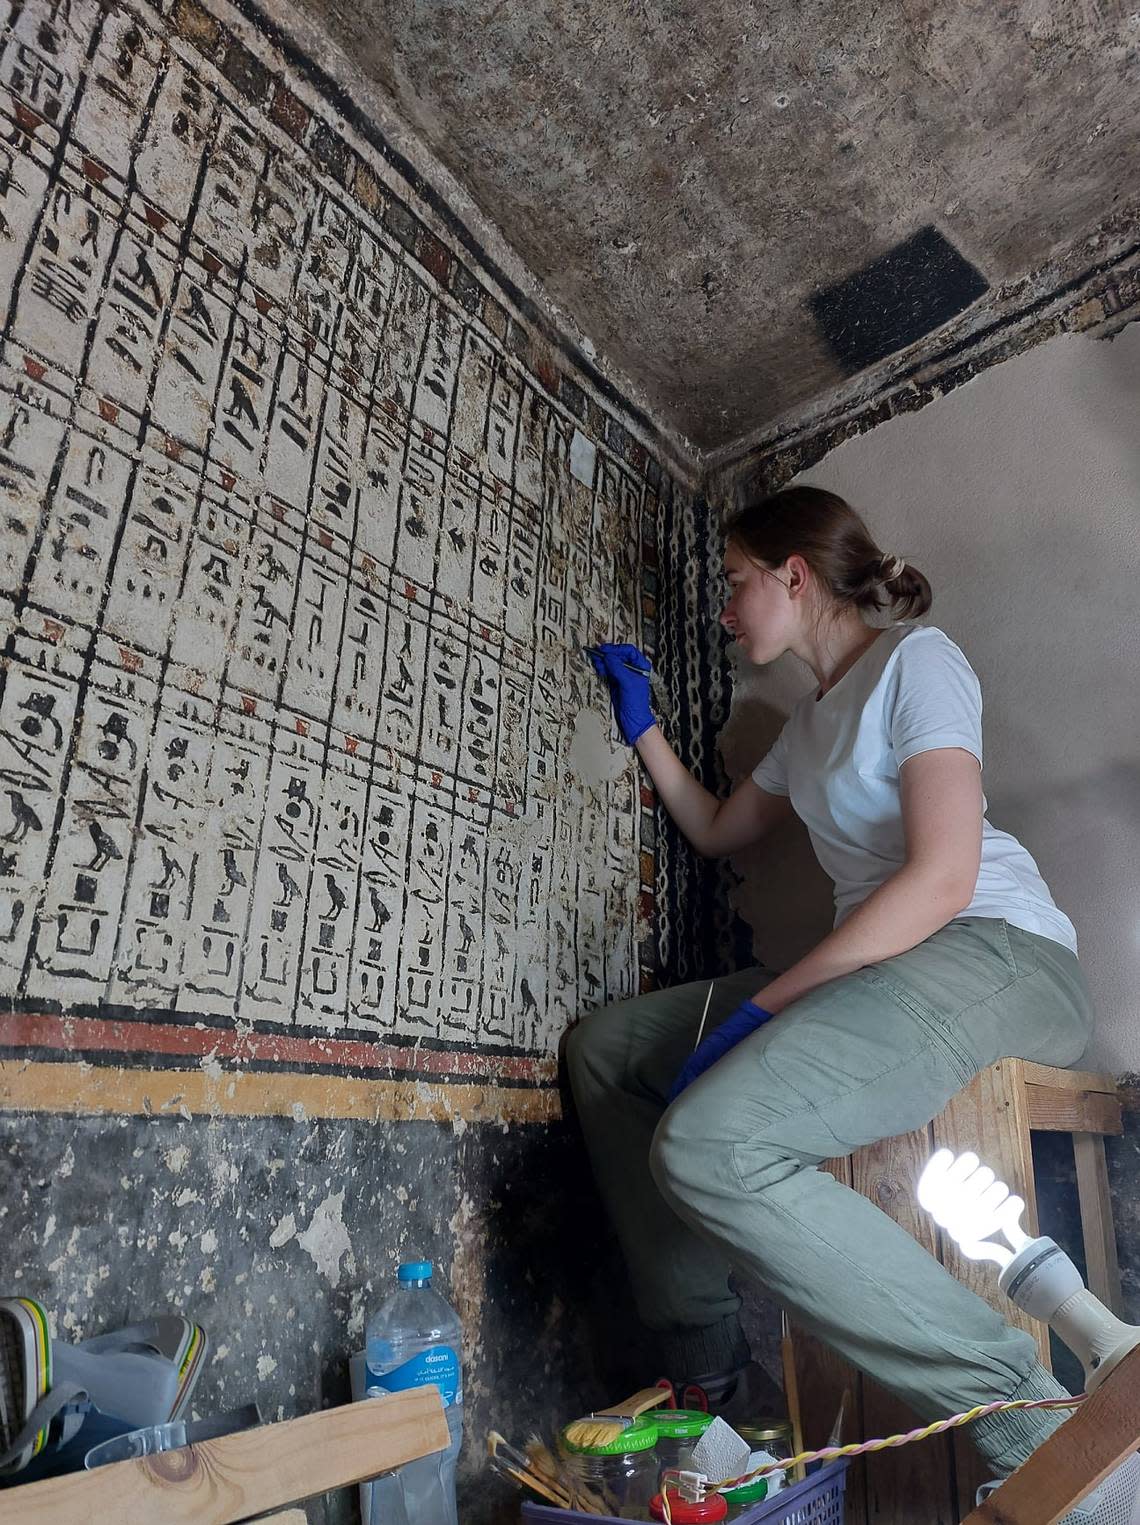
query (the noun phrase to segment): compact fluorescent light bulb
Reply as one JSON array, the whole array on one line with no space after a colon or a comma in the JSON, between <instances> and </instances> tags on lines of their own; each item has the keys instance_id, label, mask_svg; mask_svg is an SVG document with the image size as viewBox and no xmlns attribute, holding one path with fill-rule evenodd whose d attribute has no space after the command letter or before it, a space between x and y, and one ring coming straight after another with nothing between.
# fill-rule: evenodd
<instances>
[{"instance_id":1,"label":"compact fluorescent light bulb","mask_svg":"<svg viewBox=\"0 0 1140 1525\"><path fill-rule=\"evenodd\" d=\"M1092 1392L1127 1352L1140 1344L1140 1328L1122 1323L1084 1285L1076 1266L1050 1237L1029 1238L1019 1222L1025 1203L969 1150L957 1157L945 1148L936 1152L923 1171L916 1190L919 1202L970 1260L989 1259L999 1267L999 1288L1030 1316L1048 1323L1081 1360L1085 1369L1086 1391ZM1001 1233L1009 1247L994 1240Z\"/></svg>"},{"instance_id":2,"label":"compact fluorescent light bulb","mask_svg":"<svg viewBox=\"0 0 1140 1525\"><path fill-rule=\"evenodd\" d=\"M1025 1202L996 1177L992 1170L980 1162L976 1154L967 1151L957 1158L948 1149L940 1149L931 1159L920 1177L917 1192L919 1202L969 1259L988 1259L1004 1269L1030 1240L1019 1223ZM991 1241L998 1232L1004 1235L1010 1247Z\"/></svg>"}]
</instances>

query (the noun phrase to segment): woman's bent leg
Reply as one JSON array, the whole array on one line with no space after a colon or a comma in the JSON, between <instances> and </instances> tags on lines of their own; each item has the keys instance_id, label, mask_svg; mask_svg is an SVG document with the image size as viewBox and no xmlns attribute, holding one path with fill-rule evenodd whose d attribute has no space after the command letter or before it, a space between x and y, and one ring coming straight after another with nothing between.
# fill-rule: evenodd
<instances>
[{"instance_id":1,"label":"woman's bent leg","mask_svg":"<svg viewBox=\"0 0 1140 1525\"><path fill-rule=\"evenodd\" d=\"M821 1160L928 1123L975 1073L1005 1054L1065 1064L1080 1057L1089 1027L1087 998L1076 960L1054 944L1006 929L1004 923L975 920L950 926L905 955L819 987L749 1038L697 1081L667 1112L655 1134L650 1165L662 1194L714 1251L767 1286L802 1325L905 1400L921 1416L932 1419L1000 1397L1057 1395L1062 1391L1036 1361L1036 1344L960 1284L905 1231L866 1199L817 1169ZM1009 1470L1062 1421L1059 1415L1038 1412L992 1419L974 1437L997 1469Z\"/></svg>"},{"instance_id":2,"label":"woman's bent leg","mask_svg":"<svg viewBox=\"0 0 1140 1525\"><path fill-rule=\"evenodd\" d=\"M728 1284L730 1266L724 1254L683 1222L661 1196L649 1170L650 1145L665 1108L666 1094L695 1042L708 990L708 981L658 991L590 1012L569 1035L566 1049L569 1078L599 1191L623 1252L641 1320L661 1336L662 1362L671 1375L696 1379L706 1373L733 1372L750 1359L738 1318L739 1298ZM745 999L753 996L769 976L762 970L746 970L715 981L705 1032L712 1031Z\"/></svg>"}]
</instances>

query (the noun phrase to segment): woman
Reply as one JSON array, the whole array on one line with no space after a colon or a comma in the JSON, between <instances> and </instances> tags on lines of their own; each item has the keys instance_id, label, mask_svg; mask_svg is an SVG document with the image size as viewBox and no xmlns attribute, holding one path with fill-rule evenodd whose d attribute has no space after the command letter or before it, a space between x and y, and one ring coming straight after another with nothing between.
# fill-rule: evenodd
<instances>
[{"instance_id":1,"label":"woman","mask_svg":"<svg viewBox=\"0 0 1140 1525\"><path fill-rule=\"evenodd\" d=\"M794 811L806 824L819 861L835 882L836 926L808 955L765 985L757 969L717 980L705 1032L726 1021L747 1035L669 1102L694 1045L707 985L675 987L590 1013L569 1036L569 1075L600 1190L624 1251L643 1321L660 1336L663 1364L678 1385L698 1380L731 1416L747 1401L748 1355L728 1277L732 1267L761 1283L807 1328L930 1420L999 1398L1054 1398L1064 1392L1037 1360L1033 1338L1009 1326L869 1201L816 1168L820 1161L927 1124L975 1074L1004 1055L1067 1066L1079 1059L1090 1032L1090 1005L1071 923L1055 905L1028 851L986 821L981 779L981 702L978 681L961 651L939 630L910 623L930 609L930 587L921 573L877 548L860 517L840 497L806 486L749 501L727 525L725 629L749 661L765 665L790 650L813 671L817 687L798 703L767 756L724 802L711 795L686 771L652 718L646 662L632 647L598 649L625 741L635 745L666 809L702 856L730 855L758 841ZM973 1425L971 1435L1000 1478L1017 1466L1066 1416L1041 1410L994 1416ZM906 622L875 628L865 618L884 609ZM1066 1518L1100 1522L1103 1500ZM1120 1473L1100 1490L1137 1485Z\"/></svg>"}]
</instances>

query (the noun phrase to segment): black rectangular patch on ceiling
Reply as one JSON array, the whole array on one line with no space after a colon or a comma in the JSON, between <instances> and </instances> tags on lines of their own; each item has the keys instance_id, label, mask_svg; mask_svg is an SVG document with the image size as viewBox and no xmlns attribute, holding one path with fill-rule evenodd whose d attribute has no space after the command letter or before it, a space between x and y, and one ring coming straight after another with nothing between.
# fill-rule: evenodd
<instances>
[{"instance_id":1,"label":"black rectangular patch on ceiling","mask_svg":"<svg viewBox=\"0 0 1140 1525\"><path fill-rule=\"evenodd\" d=\"M927 226L854 274L814 295L809 305L827 341L845 373L854 374L925 336L965 309L989 288L982 274L933 226Z\"/></svg>"}]
</instances>

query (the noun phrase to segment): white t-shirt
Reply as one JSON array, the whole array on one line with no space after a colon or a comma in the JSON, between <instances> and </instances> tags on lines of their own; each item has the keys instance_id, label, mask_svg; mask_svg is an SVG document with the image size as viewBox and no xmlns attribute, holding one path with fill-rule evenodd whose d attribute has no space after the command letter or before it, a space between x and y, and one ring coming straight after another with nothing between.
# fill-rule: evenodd
<instances>
[{"instance_id":1,"label":"white t-shirt","mask_svg":"<svg viewBox=\"0 0 1140 1525\"><path fill-rule=\"evenodd\" d=\"M980 683L960 649L939 629L907 623L887 628L830 690L817 699L814 691L798 702L768 754L752 773L755 783L769 794L787 796L808 829L818 860L835 884L836 925L905 862L899 771L902 764L919 753L940 748L963 748L982 761ZM960 916L996 918L1052 939L1076 953L1076 934L1071 922L1056 906L1031 855L1013 838L984 820L981 862L974 898Z\"/></svg>"}]
</instances>

